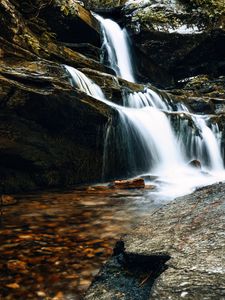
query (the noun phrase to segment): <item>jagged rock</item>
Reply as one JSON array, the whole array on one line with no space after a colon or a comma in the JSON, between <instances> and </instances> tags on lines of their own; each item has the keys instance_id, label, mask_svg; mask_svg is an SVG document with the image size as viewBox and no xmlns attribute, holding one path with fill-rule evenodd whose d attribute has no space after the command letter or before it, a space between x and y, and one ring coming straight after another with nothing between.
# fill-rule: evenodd
<instances>
[{"instance_id":1,"label":"jagged rock","mask_svg":"<svg viewBox=\"0 0 225 300\"><path fill-rule=\"evenodd\" d=\"M52 28L53 32L50 32L49 29L45 23L40 26L40 19L38 18L34 19L33 22L26 20L18 9L9 0L5 0L0 3L0 25L2 29L0 33L0 38L1 42L0 47L0 58L5 59L12 58L10 60L23 57L28 60L36 60L38 57L59 62L80 68L92 68L100 71L107 72L108 68L105 67L97 61L88 58L83 55L64 46L55 40L54 35L54 29L56 32L56 28Z\"/></svg>"},{"instance_id":2,"label":"jagged rock","mask_svg":"<svg viewBox=\"0 0 225 300\"><path fill-rule=\"evenodd\" d=\"M223 76L213 78L205 75L199 75L199 76L188 78L179 83L180 87L173 89L167 91L171 99L175 102L182 102L186 104L193 112L197 113L214 114L220 114L219 108L222 109L221 113L223 113L223 105L225 102L225 97L224 93L225 85L225 77Z\"/></svg>"},{"instance_id":3,"label":"jagged rock","mask_svg":"<svg viewBox=\"0 0 225 300\"><path fill-rule=\"evenodd\" d=\"M98 47L96 47L93 45L89 43L63 43L63 45L86 56L90 58L95 60L96 61L100 61L101 51Z\"/></svg>"}]
</instances>

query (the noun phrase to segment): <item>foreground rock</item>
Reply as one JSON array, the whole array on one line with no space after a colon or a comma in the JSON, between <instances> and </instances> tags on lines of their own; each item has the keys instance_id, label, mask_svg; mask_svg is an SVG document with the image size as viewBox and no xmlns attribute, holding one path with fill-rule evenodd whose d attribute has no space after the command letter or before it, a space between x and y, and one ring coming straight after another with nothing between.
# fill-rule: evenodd
<instances>
[{"instance_id":1,"label":"foreground rock","mask_svg":"<svg viewBox=\"0 0 225 300\"><path fill-rule=\"evenodd\" d=\"M179 198L156 211L128 235L123 237L123 241L118 242L114 252L115 256L109 261L97 277L86 295L85 300L116 299L186 299L225 299L225 260L224 255L225 239L224 234L225 226L224 222L225 202L225 183L212 186L203 188L190 195Z\"/></svg>"}]
</instances>

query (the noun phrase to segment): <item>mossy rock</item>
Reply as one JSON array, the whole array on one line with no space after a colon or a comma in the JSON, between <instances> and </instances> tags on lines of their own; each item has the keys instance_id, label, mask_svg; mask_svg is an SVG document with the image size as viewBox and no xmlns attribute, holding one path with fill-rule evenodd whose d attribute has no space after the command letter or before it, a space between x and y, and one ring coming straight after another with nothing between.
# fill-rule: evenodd
<instances>
[{"instance_id":1,"label":"mossy rock","mask_svg":"<svg viewBox=\"0 0 225 300\"><path fill-rule=\"evenodd\" d=\"M119 7L123 5L128 1L126 0L85 0L83 1L86 7L90 9L97 9L110 8L114 8Z\"/></svg>"},{"instance_id":2,"label":"mossy rock","mask_svg":"<svg viewBox=\"0 0 225 300\"><path fill-rule=\"evenodd\" d=\"M147 60L151 61L153 65L158 65L164 73L170 75L172 79L180 79L201 74L216 75L225 75L224 46L225 48L225 26L224 1L218 1L216 7L216 1L195 1L189 2L180 0L170 1L153 1L149 0L145 1L130 1L125 4L124 10L126 26L132 36L135 50L137 54L138 69L151 80L151 76L145 62ZM207 7L211 9L211 14L206 9ZM214 3L210 7L210 2Z\"/></svg>"}]
</instances>

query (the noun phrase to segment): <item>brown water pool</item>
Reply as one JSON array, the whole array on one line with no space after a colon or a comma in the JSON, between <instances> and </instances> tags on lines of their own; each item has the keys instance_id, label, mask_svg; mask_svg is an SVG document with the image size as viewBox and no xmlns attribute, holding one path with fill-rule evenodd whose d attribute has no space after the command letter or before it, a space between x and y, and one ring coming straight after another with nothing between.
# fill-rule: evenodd
<instances>
[{"instance_id":1,"label":"brown water pool","mask_svg":"<svg viewBox=\"0 0 225 300\"><path fill-rule=\"evenodd\" d=\"M0 229L0 300L25 300L29 299L60 300L76 300L81 299L97 272L111 254L115 241L119 239L121 235L129 231L134 225L159 206L159 204L148 190L114 190L86 188L66 192L46 192L29 195L16 195L17 204L4 206Z\"/></svg>"}]
</instances>

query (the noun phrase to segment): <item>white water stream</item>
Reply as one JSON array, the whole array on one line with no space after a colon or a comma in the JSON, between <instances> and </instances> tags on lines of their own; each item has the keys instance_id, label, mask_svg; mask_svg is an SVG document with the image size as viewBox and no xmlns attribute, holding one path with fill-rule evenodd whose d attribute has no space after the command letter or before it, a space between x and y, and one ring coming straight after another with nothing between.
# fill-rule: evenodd
<instances>
[{"instance_id":1,"label":"white water stream","mask_svg":"<svg viewBox=\"0 0 225 300\"><path fill-rule=\"evenodd\" d=\"M119 76L129 81L133 82L135 81L133 71L130 55L127 55L128 52L129 54L128 36L126 29L121 29L118 24L113 21L109 19L105 19L97 15L94 16L98 19L102 26L102 31L104 40L103 41L103 46L106 50L108 55L108 61L111 67L116 73Z\"/></svg>"},{"instance_id":2,"label":"white water stream","mask_svg":"<svg viewBox=\"0 0 225 300\"><path fill-rule=\"evenodd\" d=\"M77 88L115 108L119 113L119 121L122 128L122 136L115 137L113 143L120 143L120 139L126 142L127 146L126 158L128 159L130 171L134 173L137 168L139 170L135 175L141 175L141 171L137 167L140 160L144 161L145 168L144 173L151 174L158 178L153 182L157 187L156 194L162 198L169 199L189 193L197 187L214 183L218 181L225 180L225 171L220 146L220 133L216 124L213 131L207 124L207 116L197 115L190 113L184 104L179 104L175 109L158 93L148 88L144 92L132 93L123 98L124 106L117 105L107 100L104 95L100 87L95 84L82 73L70 67L66 66L73 80L73 83ZM97 17L102 24L104 41L103 45L107 51L111 67L115 70L117 74L123 78L134 82L134 78L131 59L129 53L129 49L125 32L113 21ZM180 118L180 126L178 132L174 131L171 121L167 114L176 112L178 109L180 114L187 115L191 118L195 131L188 124L187 119ZM110 132L111 128L109 126L106 131L105 149L103 166L106 168L108 160L110 160L111 150L109 146ZM195 159L200 161L202 168L195 168L190 166L188 162ZM138 154L135 148L134 140L130 137L135 133L136 144L142 145L142 152Z\"/></svg>"}]
</instances>

